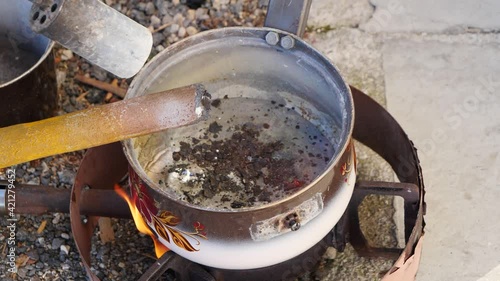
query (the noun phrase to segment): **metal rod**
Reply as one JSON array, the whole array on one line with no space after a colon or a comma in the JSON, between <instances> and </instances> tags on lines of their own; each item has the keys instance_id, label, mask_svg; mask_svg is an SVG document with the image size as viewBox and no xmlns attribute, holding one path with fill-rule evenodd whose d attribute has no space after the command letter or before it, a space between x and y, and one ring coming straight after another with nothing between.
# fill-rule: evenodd
<instances>
[{"instance_id":1,"label":"metal rod","mask_svg":"<svg viewBox=\"0 0 500 281\"><path fill-rule=\"evenodd\" d=\"M167 129L191 124L205 118L208 114L210 96L201 85L190 85L157 93L134 97L123 101L97 106L35 122L19 124L0 129L0 151L13 151L0 156L0 167L6 167L44 157L93 147L134 137L149 134ZM15 152L11 148L16 147Z\"/></svg>"},{"instance_id":2,"label":"metal rod","mask_svg":"<svg viewBox=\"0 0 500 281\"><path fill-rule=\"evenodd\" d=\"M295 34L302 38L305 31L310 7L312 0L270 0L265 21L264 26L275 28Z\"/></svg>"},{"instance_id":3,"label":"metal rod","mask_svg":"<svg viewBox=\"0 0 500 281\"><path fill-rule=\"evenodd\" d=\"M31 185L15 184L15 206L14 213L19 214L32 214L36 215L56 212L69 213L70 196L71 192L69 189L59 189L48 186ZM80 210L83 215L94 216L99 216L119 218L131 218L129 207L123 199L116 194L114 190L89 189L83 191L80 206ZM5 195L8 182L4 181L0 181L0 214L6 214L6 200Z\"/></svg>"},{"instance_id":4,"label":"metal rod","mask_svg":"<svg viewBox=\"0 0 500 281\"><path fill-rule=\"evenodd\" d=\"M130 210L126 202L122 198L118 196L114 190L88 189L90 190L82 190L82 197L80 206L80 210L82 214L90 216L101 216L117 218L132 218L131 215Z\"/></svg>"},{"instance_id":5,"label":"metal rod","mask_svg":"<svg viewBox=\"0 0 500 281\"><path fill-rule=\"evenodd\" d=\"M168 251L159 258L140 278L139 281L155 281L157 280L170 268L173 261L177 256L173 252L169 251Z\"/></svg>"}]
</instances>

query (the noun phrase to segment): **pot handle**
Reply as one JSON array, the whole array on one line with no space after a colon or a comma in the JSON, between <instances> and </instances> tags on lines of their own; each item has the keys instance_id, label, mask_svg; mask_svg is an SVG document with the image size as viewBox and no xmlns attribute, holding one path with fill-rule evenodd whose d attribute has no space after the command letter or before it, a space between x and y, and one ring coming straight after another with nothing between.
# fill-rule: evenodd
<instances>
[{"instance_id":1,"label":"pot handle","mask_svg":"<svg viewBox=\"0 0 500 281\"><path fill-rule=\"evenodd\" d=\"M269 2L267 14L265 20L264 26L275 28L295 34L300 37L302 37L305 30L310 7L312 0L270 0Z\"/></svg>"},{"instance_id":2,"label":"pot handle","mask_svg":"<svg viewBox=\"0 0 500 281\"><path fill-rule=\"evenodd\" d=\"M360 222L358 212L358 207L366 196L371 195L382 195L399 196L404 199L405 244L408 243L415 221L419 207L419 199L420 193L417 185L410 183L384 182L371 181L358 181L354 189L353 195L346 212L334 228L333 233L332 246L341 252L347 241L345 234L348 229L350 243L358 253L363 256L374 257L383 257L391 259L397 259L400 255L403 249L395 248L377 248L369 245L360 227Z\"/></svg>"}]
</instances>

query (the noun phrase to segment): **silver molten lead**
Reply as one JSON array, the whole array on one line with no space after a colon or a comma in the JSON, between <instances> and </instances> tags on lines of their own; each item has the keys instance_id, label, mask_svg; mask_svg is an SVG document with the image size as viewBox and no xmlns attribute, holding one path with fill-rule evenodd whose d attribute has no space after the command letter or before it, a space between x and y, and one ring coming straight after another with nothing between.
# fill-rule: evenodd
<instances>
[{"instance_id":1,"label":"silver molten lead","mask_svg":"<svg viewBox=\"0 0 500 281\"><path fill-rule=\"evenodd\" d=\"M33 4L30 16L31 28L36 32L44 35L76 53L96 65L120 77L127 78L134 76L142 67L150 55L152 44L152 33L146 28L98 0L30 0Z\"/></svg>"}]
</instances>

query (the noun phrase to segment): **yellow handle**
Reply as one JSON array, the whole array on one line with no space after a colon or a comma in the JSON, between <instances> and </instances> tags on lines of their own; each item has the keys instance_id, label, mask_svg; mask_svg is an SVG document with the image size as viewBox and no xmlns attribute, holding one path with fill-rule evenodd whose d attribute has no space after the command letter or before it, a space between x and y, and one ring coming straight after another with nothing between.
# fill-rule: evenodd
<instances>
[{"instance_id":1,"label":"yellow handle","mask_svg":"<svg viewBox=\"0 0 500 281\"><path fill-rule=\"evenodd\" d=\"M52 155L74 151L110 143L130 138L192 123L196 121L201 116L195 112L201 98L197 92L194 85L154 94L146 95L106 105L92 107L84 110L35 122L16 125L0 129L0 168Z\"/></svg>"}]
</instances>

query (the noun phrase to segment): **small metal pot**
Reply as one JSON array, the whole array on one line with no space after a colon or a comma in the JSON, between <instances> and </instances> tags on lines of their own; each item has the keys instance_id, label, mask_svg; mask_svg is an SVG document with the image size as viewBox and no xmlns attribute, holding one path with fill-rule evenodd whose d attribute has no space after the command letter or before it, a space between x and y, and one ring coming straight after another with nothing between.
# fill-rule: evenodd
<instances>
[{"instance_id":1,"label":"small metal pot","mask_svg":"<svg viewBox=\"0 0 500 281\"><path fill-rule=\"evenodd\" d=\"M52 50L54 43L47 38L32 31L29 24L29 14L31 6L30 1L4 0L0 2L0 57L0 96L2 100L0 104L0 127L34 121L54 116L57 108L58 100L54 61ZM13 56L17 56L18 63Z\"/></svg>"},{"instance_id":2,"label":"small metal pot","mask_svg":"<svg viewBox=\"0 0 500 281\"><path fill-rule=\"evenodd\" d=\"M278 84L288 95L285 101L296 105L295 110L326 131L338 130L332 136L331 143L335 150L326 167L311 183L287 197L264 205L239 209L213 209L200 207L181 200L151 177L150 161L160 158L161 151L169 151L162 141L162 133L132 139L122 142L130 165L129 169L132 197L146 222L162 243L181 256L198 263L212 267L227 269L249 269L270 266L297 256L319 242L334 226L344 212L352 195L355 179L355 153L351 138L354 116L353 102L350 90L335 67L326 58L297 36L280 30L269 28L225 28L201 33L171 46L158 55L136 76L129 89L126 99L195 83L220 82L226 86L241 85L255 89L258 98L268 100L279 98L273 94ZM300 101L306 101L318 110L311 110Z\"/></svg>"}]
</instances>

